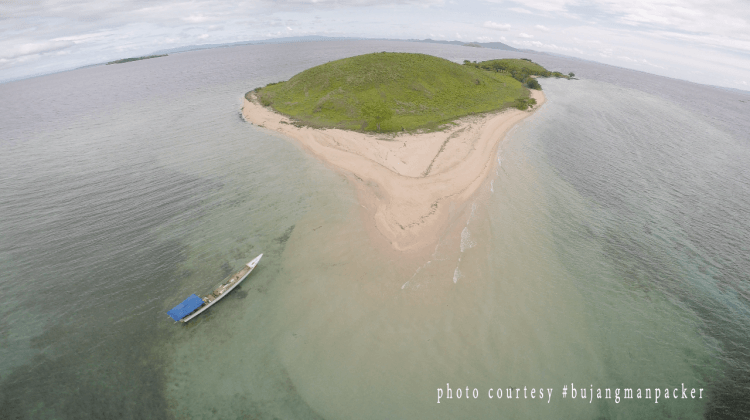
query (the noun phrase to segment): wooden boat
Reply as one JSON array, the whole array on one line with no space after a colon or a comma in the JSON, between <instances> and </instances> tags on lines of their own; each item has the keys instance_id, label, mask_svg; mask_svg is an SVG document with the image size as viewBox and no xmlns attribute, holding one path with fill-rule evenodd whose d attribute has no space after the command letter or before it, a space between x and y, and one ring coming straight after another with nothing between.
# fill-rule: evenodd
<instances>
[{"instance_id":1,"label":"wooden boat","mask_svg":"<svg viewBox=\"0 0 750 420\"><path fill-rule=\"evenodd\" d=\"M226 296L248 276L257 265L263 255L261 254L248 263L239 271L229 278L229 280L218 287L211 293L206 296L201 298L194 294L168 312L168 315L174 320L186 323L191 320Z\"/></svg>"}]
</instances>

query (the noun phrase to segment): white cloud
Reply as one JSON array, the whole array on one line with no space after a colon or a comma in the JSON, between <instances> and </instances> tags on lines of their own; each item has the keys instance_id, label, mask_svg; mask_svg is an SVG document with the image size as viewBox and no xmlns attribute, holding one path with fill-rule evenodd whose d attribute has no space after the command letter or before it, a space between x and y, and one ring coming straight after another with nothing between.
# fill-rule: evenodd
<instances>
[{"instance_id":1,"label":"white cloud","mask_svg":"<svg viewBox=\"0 0 750 420\"><path fill-rule=\"evenodd\" d=\"M710 34L691 34L667 31L658 30L650 32L653 36L665 39L679 41L694 45L699 44L707 45L711 47L732 49L750 54L750 36L743 39Z\"/></svg>"},{"instance_id":2,"label":"white cloud","mask_svg":"<svg viewBox=\"0 0 750 420\"><path fill-rule=\"evenodd\" d=\"M557 12L566 10L568 5L574 5L579 2L576 0L524 0L523 5L530 8L545 12Z\"/></svg>"},{"instance_id":3,"label":"white cloud","mask_svg":"<svg viewBox=\"0 0 750 420\"><path fill-rule=\"evenodd\" d=\"M83 42L88 42L94 40L105 38L115 33L111 31L100 31L93 33L88 33L80 34L69 36L58 37L51 40L52 41L72 41L76 43Z\"/></svg>"},{"instance_id":4,"label":"white cloud","mask_svg":"<svg viewBox=\"0 0 750 420\"><path fill-rule=\"evenodd\" d=\"M487 28L488 28L501 31L506 31L510 30L511 26L510 24L502 24L490 21L486 21L483 26Z\"/></svg>"},{"instance_id":5,"label":"white cloud","mask_svg":"<svg viewBox=\"0 0 750 420\"><path fill-rule=\"evenodd\" d=\"M574 41L578 43L588 43L597 44L601 44L603 43L599 40L583 39L577 37L573 37L573 41Z\"/></svg>"},{"instance_id":6,"label":"white cloud","mask_svg":"<svg viewBox=\"0 0 750 420\"><path fill-rule=\"evenodd\" d=\"M662 69L665 69L665 67L660 65L654 64L645 59L641 59L640 61L650 66Z\"/></svg>"},{"instance_id":7,"label":"white cloud","mask_svg":"<svg viewBox=\"0 0 750 420\"><path fill-rule=\"evenodd\" d=\"M201 14L194 14L196 15L191 15L187 17L183 17L182 20L186 22L193 23L200 23L212 20L212 18L207 17Z\"/></svg>"},{"instance_id":8,"label":"white cloud","mask_svg":"<svg viewBox=\"0 0 750 420\"><path fill-rule=\"evenodd\" d=\"M117 0L109 2L90 0L44 0L4 2L0 2L0 77L0 81L149 53L159 49L189 45L209 33L211 44L286 36L290 34L371 37L460 40L489 39L497 31L510 31L507 38L497 36L493 39L523 47L590 58L610 64L652 71L659 74L705 83L722 83L736 87L750 80L750 5L747 0L602 0L595 2L580 0L471 0L464 2L437 0L388 0L384 3L377 0L241 0L235 3L212 0Z\"/></svg>"},{"instance_id":9,"label":"white cloud","mask_svg":"<svg viewBox=\"0 0 750 420\"><path fill-rule=\"evenodd\" d=\"M615 15L620 22L635 26L657 26L694 33L707 32L705 33L719 32L747 37L749 34L747 29L750 24L750 9L745 2L738 2L730 0L635 0L629 1L609 0L604 3L606 11Z\"/></svg>"},{"instance_id":10,"label":"white cloud","mask_svg":"<svg viewBox=\"0 0 750 420\"><path fill-rule=\"evenodd\" d=\"M584 52L576 48L572 48L561 46L554 44L550 44L544 43L540 41L534 40L515 40L511 42L516 45L532 48L535 48L545 50L553 50L563 52L569 52L567 53L575 52L583 55Z\"/></svg>"},{"instance_id":11,"label":"white cloud","mask_svg":"<svg viewBox=\"0 0 750 420\"><path fill-rule=\"evenodd\" d=\"M9 59L13 59L25 56L49 53L65 49L75 45L75 43L69 40L65 41L61 40L62 41L49 41L37 43L28 43L0 48L0 58Z\"/></svg>"}]
</instances>

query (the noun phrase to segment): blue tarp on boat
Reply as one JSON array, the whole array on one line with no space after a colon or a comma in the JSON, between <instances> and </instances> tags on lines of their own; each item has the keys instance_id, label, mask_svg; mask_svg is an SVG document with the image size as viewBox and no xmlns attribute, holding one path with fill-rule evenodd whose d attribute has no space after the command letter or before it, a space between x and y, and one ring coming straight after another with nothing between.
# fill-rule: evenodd
<instances>
[{"instance_id":1,"label":"blue tarp on boat","mask_svg":"<svg viewBox=\"0 0 750 420\"><path fill-rule=\"evenodd\" d=\"M168 310L168 315L176 321L178 321L186 316L191 313L198 308L204 303L200 297L194 294L186 299L181 303L169 311Z\"/></svg>"}]
</instances>

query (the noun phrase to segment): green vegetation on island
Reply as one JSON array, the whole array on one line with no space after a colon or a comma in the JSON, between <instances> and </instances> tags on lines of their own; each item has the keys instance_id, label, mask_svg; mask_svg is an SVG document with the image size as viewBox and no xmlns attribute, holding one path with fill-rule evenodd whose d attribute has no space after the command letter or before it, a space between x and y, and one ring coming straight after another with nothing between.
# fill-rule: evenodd
<instances>
[{"instance_id":1,"label":"green vegetation on island","mask_svg":"<svg viewBox=\"0 0 750 420\"><path fill-rule=\"evenodd\" d=\"M248 100L254 92L260 103L292 118L296 124L314 127L386 132L422 130L429 131L437 130L456 119L467 115L491 112L511 107L525 109L535 103L527 88L507 72L491 72L477 66L462 65L437 57L422 54L382 52L357 56L331 62L304 71L284 82L274 83L247 93Z\"/></svg>"},{"instance_id":2,"label":"green vegetation on island","mask_svg":"<svg viewBox=\"0 0 750 420\"><path fill-rule=\"evenodd\" d=\"M109 65L114 64L119 64L129 62L142 60L154 58L167 56L167 54L164 54L160 55L154 55L138 57L128 58L112 61L105 64Z\"/></svg>"},{"instance_id":3,"label":"green vegetation on island","mask_svg":"<svg viewBox=\"0 0 750 420\"><path fill-rule=\"evenodd\" d=\"M476 61L472 62L465 60L463 65L467 66L509 75L531 89L542 90L541 86L534 76L543 77L552 77L569 79L575 76L572 72L566 75L556 71L550 72L540 65L528 59L523 58L521 59L504 59L490 60L477 63Z\"/></svg>"}]
</instances>

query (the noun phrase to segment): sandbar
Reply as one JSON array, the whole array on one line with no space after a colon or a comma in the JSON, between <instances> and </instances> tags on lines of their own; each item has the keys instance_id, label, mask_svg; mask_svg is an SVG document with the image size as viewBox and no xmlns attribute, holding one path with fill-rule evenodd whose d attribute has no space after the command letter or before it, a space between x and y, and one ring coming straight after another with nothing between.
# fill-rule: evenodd
<instances>
[{"instance_id":1,"label":"sandbar","mask_svg":"<svg viewBox=\"0 0 750 420\"><path fill-rule=\"evenodd\" d=\"M538 103L532 110L523 111L513 108L494 113L468 116L458 120L447 130L425 133L370 134L338 129L318 129L294 125L294 120L261 105L254 95L245 99L242 112L246 121L280 133L297 141L312 154L349 178L358 190L358 200L366 211L367 223L396 251L420 251L435 244L454 216L451 210L470 199L496 165L495 157L498 145L512 127L530 115L544 103L545 97L541 91L531 90L531 95Z\"/></svg>"}]
</instances>

